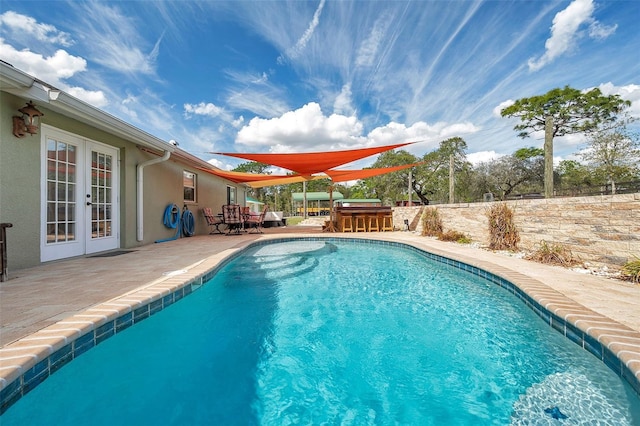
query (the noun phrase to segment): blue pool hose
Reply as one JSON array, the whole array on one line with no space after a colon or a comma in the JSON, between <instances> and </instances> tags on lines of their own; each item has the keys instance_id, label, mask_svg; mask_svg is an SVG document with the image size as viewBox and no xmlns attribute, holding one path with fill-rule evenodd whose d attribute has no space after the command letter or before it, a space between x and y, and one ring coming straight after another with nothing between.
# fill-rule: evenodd
<instances>
[{"instance_id":1,"label":"blue pool hose","mask_svg":"<svg viewBox=\"0 0 640 426\"><path fill-rule=\"evenodd\" d=\"M190 237L194 235L195 231L195 219L193 214L185 205L181 216L179 207L175 204L169 204L165 209L163 217L163 222L166 227L170 229L176 229L176 233L173 237L154 241L157 243L175 240L183 236Z\"/></svg>"},{"instance_id":2,"label":"blue pool hose","mask_svg":"<svg viewBox=\"0 0 640 426\"><path fill-rule=\"evenodd\" d=\"M166 227L172 229L176 229L180 220L180 210L176 204L169 204L164 211L164 215L163 222Z\"/></svg>"},{"instance_id":3,"label":"blue pool hose","mask_svg":"<svg viewBox=\"0 0 640 426\"><path fill-rule=\"evenodd\" d=\"M190 210L185 206L183 210L182 219L182 232L183 236L190 237L194 235L195 229L195 220L194 216Z\"/></svg>"}]
</instances>

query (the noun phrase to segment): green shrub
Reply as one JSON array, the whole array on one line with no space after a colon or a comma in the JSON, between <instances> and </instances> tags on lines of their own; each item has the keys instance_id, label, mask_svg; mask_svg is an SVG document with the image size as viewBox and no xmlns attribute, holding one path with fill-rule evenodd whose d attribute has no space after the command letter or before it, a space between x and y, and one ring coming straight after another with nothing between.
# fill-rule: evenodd
<instances>
[{"instance_id":1,"label":"green shrub","mask_svg":"<svg viewBox=\"0 0 640 426\"><path fill-rule=\"evenodd\" d=\"M574 266L580 263L579 259L574 256L570 250L561 244L549 243L543 240L539 244L535 251L525 256L525 259L547 264L559 265L567 267Z\"/></svg>"},{"instance_id":2,"label":"green shrub","mask_svg":"<svg viewBox=\"0 0 640 426\"><path fill-rule=\"evenodd\" d=\"M513 211L504 203L493 204L487 211L486 214L489 220L489 239L490 241L489 248L493 250L517 250L517 245L520 241L520 237L517 229L513 221Z\"/></svg>"},{"instance_id":3,"label":"green shrub","mask_svg":"<svg viewBox=\"0 0 640 426\"><path fill-rule=\"evenodd\" d=\"M471 239L465 234L454 230L448 230L450 231L440 233L438 236L438 240L444 241L455 242L462 244L467 244L471 243Z\"/></svg>"},{"instance_id":4,"label":"green shrub","mask_svg":"<svg viewBox=\"0 0 640 426\"><path fill-rule=\"evenodd\" d=\"M421 218L423 227L422 232L422 236L437 236L442 233L443 229L442 219L440 217L438 209L430 207L425 209Z\"/></svg>"},{"instance_id":5,"label":"green shrub","mask_svg":"<svg viewBox=\"0 0 640 426\"><path fill-rule=\"evenodd\" d=\"M621 273L621 277L634 283L640 283L640 258L635 257L637 259L627 262L622 268Z\"/></svg>"}]
</instances>

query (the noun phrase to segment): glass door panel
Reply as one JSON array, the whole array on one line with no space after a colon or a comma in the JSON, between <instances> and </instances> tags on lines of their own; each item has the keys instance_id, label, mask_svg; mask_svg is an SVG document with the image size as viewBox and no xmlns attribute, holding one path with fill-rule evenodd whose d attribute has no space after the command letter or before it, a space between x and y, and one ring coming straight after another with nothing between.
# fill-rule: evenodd
<instances>
[{"instance_id":1,"label":"glass door panel","mask_svg":"<svg viewBox=\"0 0 640 426\"><path fill-rule=\"evenodd\" d=\"M119 247L117 216L111 214L117 207L117 182L115 178L118 174L117 167L118 150L95 142L86 146L89 151L88 160L91 172L88 179L87 204L87 226L90 231L87 236L87 253L111 249Z\"/></svg>"},{"instance_id":2,"label":"glass door panel","mask_svg":"<svg viewBox=\"0 0 640 426\"><path fill-rule=\"evenodd\" d=\"M67 213L76 209L75 196L75 191L77 187L77 177L75 173L77 157L77 147L72 145L49 137L47 141L47 169L46 197L47 203L46 228L47 232L46 243L51 244L76 240L75 228L75 215Z\"/></svg>"}]
</instances>

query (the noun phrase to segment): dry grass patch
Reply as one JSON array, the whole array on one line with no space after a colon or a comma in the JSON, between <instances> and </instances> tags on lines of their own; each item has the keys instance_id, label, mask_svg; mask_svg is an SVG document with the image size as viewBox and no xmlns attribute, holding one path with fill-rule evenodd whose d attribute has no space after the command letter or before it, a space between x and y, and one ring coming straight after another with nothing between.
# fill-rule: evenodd
<instances>
[{"instance_id":1,"label":"dry grass patch","mask_svg":"<svg viewBox=\"0 0 640 426\"><path fill-rule=\"evenodd\" d=\"M637 284L640 283L640 258L636 258L635 260L627 262L621 269L621 278L632 282Z\"/></svg>"},{"instance_id":2,"label":"dry grass patch","mask_svg":"<svg viewBox=\"0 0 640 426\"><path fill-rule=\"evenodd\" d=\"M443 231L443 226L441 217L440 217L438 209L430 207L425 209L421 218L423 227L422 232L422 236L436 236L440 235Z\"/></svg>"},{"instance_id":3,"label":"dry grass patch","mask_svg":"<svg viewBox=\"0 0 640 426\"><path fill-rule=\"evenodd\" d=\"M442 241L452 242L456 242L462 244L468 244L473 241L465 234L454 230L448 230L450 231L440 233L437 238Z\"/></svg>"},{"instance_id":4,"label":"dry grass patch","mask_svg":"<svg viewBox=\"0 0 640 426\"><path fill-rule=\"evenodd\" d=\"M544 240L539 243L537 248L531 253L525 256L525 259L534 261L545 264L557 265L567 267L572 267L581 263L580 258L575 257L570 250L561 244L548 243Z\"/></svg>"},{"instance_id":5,"label":"dry grass patch","mask_svg":"<svg viewBox=\"0 0 640 426\"><path fill-rule=\"evenodd\" d=\"M489 223L489 249L494 250L517 250L517 246L520 241L519 233L513 221L513 211L504 203L498 203L490 207L486 213Z\"/></svg>"}]
</instances>

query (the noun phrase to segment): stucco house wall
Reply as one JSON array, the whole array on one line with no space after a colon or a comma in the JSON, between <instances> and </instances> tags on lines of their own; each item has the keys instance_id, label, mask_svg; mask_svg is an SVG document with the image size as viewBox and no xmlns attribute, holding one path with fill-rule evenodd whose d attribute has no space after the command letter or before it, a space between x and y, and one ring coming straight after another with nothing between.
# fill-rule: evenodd
<instances>
[{"instance_id":1,"label":"stucco house wall","mask_svg":"<svg viewBox=\"0 0 640 426\"><path fill-rule=\"evenodd\" d=\"M183 171L193 172L196 176L196 203L186 203L196 219L195 234L207 234L209 230L200 211L202 207L210 207L218 212L227 201L227 186L236 187L237 203L244 205L246 194L245 187L198 169L198 167L210 167L207 163L165 142L144 133L125 123L115 122L122 128L111 131L108 124L92 125L91 120L80 121L60 107L52 108L45 100L36 98L33 102L44 115L41 119L41 127L55 129L89 140L118 148L120 164L119 171L119 226L120 248L132 248L174 236L177 231L164 227L163 214L167 204L185 205L183 197ZM28 76L1 63L1 71L11 73L10 78L3 74L0 89L0 222L14 224L7 232L8 265L10 270L16 270L40 264L41 228L41 199L42 129L36 134L18 138L13 135L12 119L31 97L33 89L20 86L22 79L28 84ZM146 161L158 158L163 154L164 150L170 151L171 155L167 161L145 166L143 176L143 241L137 241L137 166ZM90 113L103 118L106 114L87 105L83 106ZM17 79L16 87L10 87L14 80L8 78ZM136 140L140 133L143 137Z\"/></svg>"}]
</instances>

